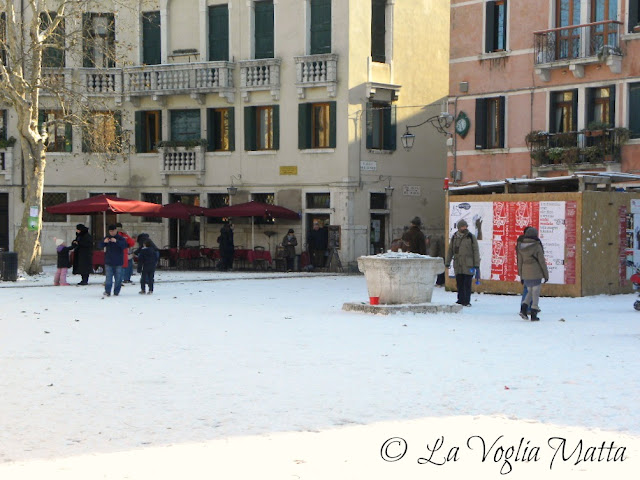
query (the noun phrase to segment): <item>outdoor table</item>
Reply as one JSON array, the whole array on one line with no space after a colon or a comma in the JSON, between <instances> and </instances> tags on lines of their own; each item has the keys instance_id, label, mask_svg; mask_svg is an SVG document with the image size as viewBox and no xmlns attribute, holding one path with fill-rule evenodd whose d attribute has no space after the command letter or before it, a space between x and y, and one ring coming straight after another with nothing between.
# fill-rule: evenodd
<instances>
[{"instance_id":1,"label":"outdoor table","mask_svg":"<svg viewBox=\"0 0 640 480\"><path fill-rule=\"evenodd\" d=\"M261 251L249 250L247 252L247 261L255 267L256 267L256 261L259 262L263 261L266 262L267 266L271 266L272 260L271 253L265 250Z\"/></svg>"}]
</instances>

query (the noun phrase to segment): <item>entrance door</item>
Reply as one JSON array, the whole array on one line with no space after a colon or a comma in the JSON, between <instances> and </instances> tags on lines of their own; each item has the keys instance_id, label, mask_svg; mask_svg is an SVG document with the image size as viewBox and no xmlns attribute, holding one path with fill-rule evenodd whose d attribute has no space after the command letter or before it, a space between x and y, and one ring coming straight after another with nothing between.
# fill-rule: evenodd
<instances>
[{"instance_id":1,"label":"entrance door","mask_svg":"<svg viewBox=\"0 0 640 480\"><path fill-rule=\"evenodd\" d=\"M4 251L9 251L9 228L8 199L8 193L0 193L0 248Z\"/></svg>"},{"instance_id":2,"label":"entrance door","mask_svg":"<svg viewBox=\"0 0 640 480\"><path fill-rule=\"evenodd\" d=\"M385 253L386 225L387 215L383 214L376 214L372 213L370 221L370 254Z\"/></svg>"},{"instance_id":3,"label":"entrance door","mask_svg":"<svg viewBox=\"0 0 640 480\"><path fill-rule=\"evenodd\" d=\"M107 233L105 230L109 225L117 223L117 214L110 212L100 213L90 215L90 225L89 230L92 236L93 242L93 248L97 250L97 245L103 240ZM117 196L116 193L110 192L105 192L104 195ZM103 193L91 193L90 197L101 195Z\"/></svg>"},{"instance_id":4,"label":"entrance door","mask_svg":"<svg viewBox=\"0 0 640 480\"><path fill-rule=\"evenodd\" d=\"M176 246L181 247L200 244L200 225L199 220L192 216L188 220L178 219L169 219L169 241L170 247L175 248ZM186 205L192 205L199 206L199 195L191 194L170 194L169 199L171 203L181 202Z\"/></svg>"}]
</instances>

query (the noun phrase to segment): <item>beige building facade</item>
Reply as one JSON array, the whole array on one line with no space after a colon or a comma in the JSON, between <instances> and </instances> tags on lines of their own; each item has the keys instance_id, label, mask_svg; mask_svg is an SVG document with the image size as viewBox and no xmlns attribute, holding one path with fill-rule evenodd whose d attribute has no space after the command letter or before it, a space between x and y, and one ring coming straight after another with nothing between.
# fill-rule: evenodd
<instances>
[{"instance_id":1,"label":"beige building facade","mask_svg":"<svg viewBox=\"0 0 640 480\"><path fill-rule=\"evenodd\" d=\"M253 244L267 247L273 253L288 228L293 227L299 239L298 254L314 220L340 227L340 254L343 264L354 266L357 257L386 249L415 215L421 216L427 231L443 230L446 139L428 126L416 129L416 148L406 153L399 139L405 128L440 112L448 87L448 36L449 2L426 0L407 2L392 0L166 0L157 2L95 2L83 15L83 26L93 31L92 39L70 47L62 62L44 70L78 86L89 99L117 113L118 125L102 125L99 134L108 136L120 130L125 141L112 162L104 163L100 155L93 155L79 126L51 129L44 199L45 206L105 193L164 204L177 201L211 207L257 200L278 204L300 213L301 221L257 220L252 239L249 219L234 219L236 244L249 248ZM128 234L149 233L158 246L197 244L215 247L221 225L217 219L172 220L118 216ZM20 195L25 179L18 144L0 149L4 158L0 175L0 219L3 248L11 249L24 206ZM96 237L102 235L102 216L43 216L43 255L52 259L55 237L74 239L76 223L87 224ZM16 136L15 113L4 105L4 127L7 137ZM53 98L42 95L43 119L55 115ZM115 51L115 61L104 56L105 49Z\"/></svg>"},{"instance_id":2,"label":"beige building facade","mask_svg":"<svg viewBox=\"0 0 640 480\"><path fill-rule=\"evenodd\" d=\"M502 0L451 0L451 47L449 87L450 108L455 111L456 125L452 151L448 158L448 169L461 182L480 180L499 180L516 177L558 176L582 170L638 173L640 165L640 2L636 0L550 0L528 1Z\"/></svg>"}]
</instances>

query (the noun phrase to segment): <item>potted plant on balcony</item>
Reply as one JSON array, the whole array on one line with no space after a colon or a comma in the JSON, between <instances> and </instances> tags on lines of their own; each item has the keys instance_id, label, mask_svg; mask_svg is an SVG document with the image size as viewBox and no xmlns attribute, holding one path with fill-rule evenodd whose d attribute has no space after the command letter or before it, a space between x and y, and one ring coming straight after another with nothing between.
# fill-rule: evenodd
<instances>
[{"instance_id":1,"label":"potted plant on balcony","mask_svg":"<svg viewBox=\"0 0 640 480\"><path fill-rule=\"evenodd\" d=\"M587 125L587 127L584 132L586 137L596 137L604 135L604 131L611 127L609 124L604 122L592 122Z\"/></svg>"},{"instance_id":2,"label":"potted plant on balcony","mask_svg":"<svg viewBox=\"0 0 640 480\"><path fill-rule=\"evenodd\" d=\"M0 138L0 149L5 149L9 147L13 147L16 141L15 137L12 136L6 139L4 138Z\"/></svg>"},{"instance_id":3,"label":"potted plant on balcony","mask_svg":"<svg viewBox=\"0 0 640 480\"><path fill-rule=\"evenodd\" d=\"M542 148L546 146L548 137L548 133L540 130L533 130L525 136L525 143L528 149L532 151Z\"/></svg>"},{"instance_id":4,"label":"potted plant on balcony","mask_svg":"<svg viewBox=\"0 0 640 480\"><path fill-rule=\"evenodd\" d=\"M547 150L547 155L550 162L550 163L555 164L560 164L563 158L565 149L560 147L554 147Z\"/></svg>"},{"instance_id":5,"label":"potted plant on balcony","mask_svg":"<svg viewBox=\"0 0 640 480\"><path fill-rule=\"evenodd\" d=\"M581 157L585 163L600 163L603 158L603 154L598 146L589 146L581 149Z\"/></svg>"}]
</instances>

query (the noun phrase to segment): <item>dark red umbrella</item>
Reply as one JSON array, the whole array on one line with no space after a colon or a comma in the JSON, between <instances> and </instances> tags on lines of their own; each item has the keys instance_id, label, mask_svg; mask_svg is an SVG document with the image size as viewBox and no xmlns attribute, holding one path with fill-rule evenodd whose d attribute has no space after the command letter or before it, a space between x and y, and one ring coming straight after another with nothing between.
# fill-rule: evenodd
<instances>
[{"instance_id":1,"label":"dark red umbrella","mask_svg":"<svg viewBox=\"0 0 640 480\"><path fill-rule=\"evenodd\" d=\"M133 214L151 216L162 207L161 205L137 200L126 199L102 194L84 199L79 200L46 207L46 211L51 214L70 215L76 215L91 214L105 212Z\"/></svg>"},{"instance_id":2,"label":"dark red umbrella","mask_svg":"<svg viewBox=\"0 0 640 480\"><path fill-rule=\"evenodd\" d=\"M198 206L185 204L180 202L176 202L163 205L155 212L149 216L154 216L166 218L174 218L188 220L192 216L196 216L203 215L204 208Z\"/></svg>"}]
</instances>

